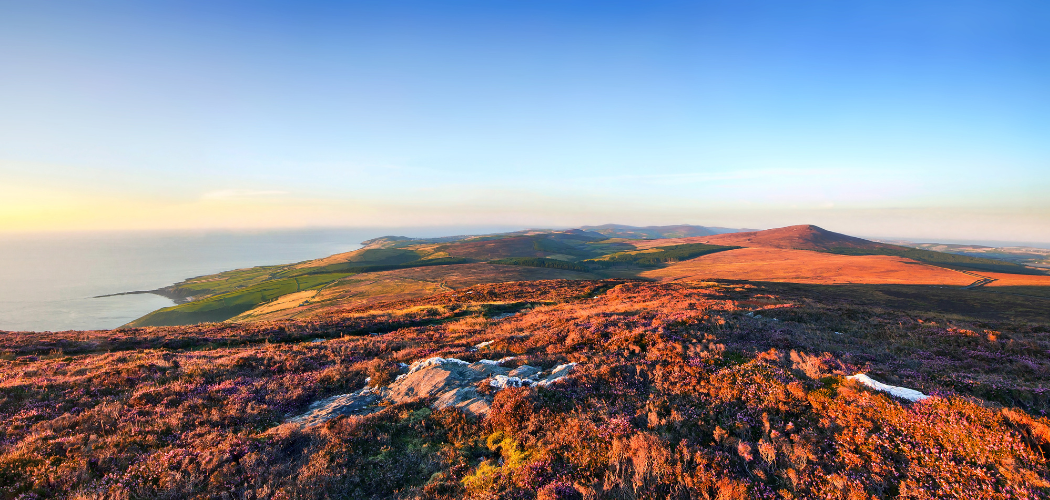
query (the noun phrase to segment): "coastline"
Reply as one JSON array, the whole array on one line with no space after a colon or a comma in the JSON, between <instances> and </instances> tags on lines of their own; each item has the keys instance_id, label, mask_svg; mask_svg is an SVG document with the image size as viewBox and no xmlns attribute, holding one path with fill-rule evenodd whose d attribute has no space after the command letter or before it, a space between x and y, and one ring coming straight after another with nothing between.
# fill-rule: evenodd
<instances>
[{"instance_id":1,"label":"coastline","mask_svg":"<svg viewBox=\"0 0 1050 500\"><path fill-rule=\"evenodd\" d=\"M176 287L173 285L153 290L149 290L131 291L100 295L94 296L91 298L102 298L128 295L151 294L163 297L173 301L177 305L187 303L194 300L193 296L181 294Z\"/></svg>"}]
</instances>

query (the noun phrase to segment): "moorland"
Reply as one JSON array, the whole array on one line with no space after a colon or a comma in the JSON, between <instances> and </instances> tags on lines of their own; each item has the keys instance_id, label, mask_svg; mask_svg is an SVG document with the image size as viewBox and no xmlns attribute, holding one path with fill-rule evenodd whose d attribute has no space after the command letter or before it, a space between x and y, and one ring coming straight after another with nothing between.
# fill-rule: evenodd
<instances>
[{"instance_id":1,"label":"moorland","mask_svg":"<svg viewBox=\"0 0 1050 500\"><path fill-rule=\"evenodd\" d=\"M0 332L0 498L709 498L1046 498L1050 493L1050 275L1030 262L879 243L802 225L763 231L607 225L577 229L429 239L387 237L365 242L362 249L304 262L231 271L182 281L161 292L185 300L113 331Z\"/></svg>"}]
</instances>

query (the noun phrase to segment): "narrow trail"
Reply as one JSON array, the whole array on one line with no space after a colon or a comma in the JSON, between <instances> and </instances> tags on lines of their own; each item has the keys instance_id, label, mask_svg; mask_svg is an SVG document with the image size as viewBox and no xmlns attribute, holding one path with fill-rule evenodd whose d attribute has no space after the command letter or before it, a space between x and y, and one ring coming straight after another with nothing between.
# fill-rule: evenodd
<instances>
[{"instance_id":1,"label":"narrow trail","mask_svg":"<svg viewBox=\"0 0 1050 500\"><path fill-rule=\"evenodd\" d=\"M978 280L966 286L962 287L962 289L971 289L983 286L998 280L969 271L965 271L956 269L956 271L969 275L973 277L978 278Z\"/></svg>"}]
</instances>

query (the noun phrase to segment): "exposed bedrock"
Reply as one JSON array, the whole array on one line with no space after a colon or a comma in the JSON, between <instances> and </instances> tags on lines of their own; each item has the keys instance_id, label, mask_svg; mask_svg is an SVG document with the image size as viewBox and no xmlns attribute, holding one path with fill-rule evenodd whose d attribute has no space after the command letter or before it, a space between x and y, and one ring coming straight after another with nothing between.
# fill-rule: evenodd
<instances>
[{"instance_id":1,"label":"exposed bedrock","mask_svg":"<svg viewBox=\"0 0 1050 500\"><path fill-rule=\"evenodd\" d=\"M454 358L433 357L415 362L389 386L380 388L366 388L353 393L334 396L312 403L306 413L287 419L286 423L298 424L304 428L313 426L343 415L365 415L377 412L387 405L424 399L433 399L433 409L454 407L471 415L482 416L487 415L495 393L506 387L539 386L544 387L556 382L569 374L577 363L562 364L549 370L527 365L511 368L502 365L514 358L505 358L498 360L482 360L472 363ZM479 384L483 387L492 390L479 390Z\"/></svg>"}]
</instances>

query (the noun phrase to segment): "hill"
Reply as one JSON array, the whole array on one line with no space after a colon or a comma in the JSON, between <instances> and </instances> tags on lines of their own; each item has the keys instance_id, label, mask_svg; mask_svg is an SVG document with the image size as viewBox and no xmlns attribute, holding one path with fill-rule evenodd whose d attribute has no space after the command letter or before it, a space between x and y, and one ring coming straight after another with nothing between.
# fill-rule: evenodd
<instances>
[{"instance_id":1,"label":"hill","mask_svg":"<svg viewBox=\"0 0 1050 500\"><path fill-rule=\"evenodd\" d=\"M851 256L831 254L813 251L755 247L721 252L674 264L664 268L643 272L640 276L663 279L722 279L824 284L917 284L965 286L978 281L978 277L961 272L922 263L901 257L877 255Z\"/></svg>"},{"instance_id":2,"label":"hill","mask_svg":"<svg viewBox=\"0 0 1050 500\"><path fill-rule=\"evenodd\" d=\"M770 248L775 249L806 250L853 256L880 255L901 257L950 269L1033 275L1046 275L1045 271L1008 261L906 247L871 241L826 230L815 225L798 225L768 230L686 238L637 242L634 246L643 249L675 243L701 243L730 246Z\"/></svg>"},{"instance_id":3,"label":"hill","mask_svg":"<svg viewBox=\"0 0 1050 500\"><path fill-rule=\"evenodd\" d=\"M189 279L158 291L166 296L179 298L182 303L150 313L127 324L128 327L182 325L242 318L271 317L279 311L284 316L290 307L298 311L300 303L315 304L309 310L314 311L325 298L368 295L382 296L397 288L432 290L431 285L414 285L404 282L394 287L384 285L361 287L357 276L373 276L385 283L391 271L439 267L438 274L453 276L466 273L479 279L471 283L557 278L600 277L589 273L590 268L574 263L620 251L635 249L631 245L610 240L599 233L571 229L560 231L531 230L500 234L421 239L395 236L389 236L366 241L361 249L294 264L243 269ZM549 272L522 269L522 267L550 268ZM476 265L485 262L504 265ZM440 277L428 281L442 282Z\"/></svg>"},{"instance_id":4,"label":"hill","mask_svg":"<svg viewBox=\"0 0 1050 500\"><path fill-rule=\"evenodd\" d=\"M1050 495L1050 359L1050 276L978 272L964 266L1010 266L1005 262L876 243L809 226L701 237L627 240L585 230L543 231L426 239L388 237L371 240L360 250L300 263L237 270L185 280L166 291L191 301L155 312L118 331L0 333L0 498L313 498L414 499L785 498L1045 498Z\"/></svg>"},{"instance_id":5,"label":"hill","mask_svg":"<svg viewBox=\"0 0 1050 500\"><path fill-rule=\"evenodd\" d=\"M375 304L399 300L415 299L471 287L480 284L511 282L527 282L557 279L574 280L587 280L597 278L593 274L566 269L512 265L494 265L486 263L420 267L358 274L353 275L322 289L301 294L284 301L267 302L231 318L232 322L265 321L279 319L313 319L332 316L369 307Z\"/></svg>"},{"instance_id":6,"label":"hill","mask_svg":"<svg viewBox=\"0 0 1050 500\"><path fill-rule=\"evenodd\" d=\"M695 237L636 240L613 238L591 230L528 230L509 233L424 239L392 236L368 240L362 249L300 263L237 270L189 279L157 291L180 301L179 305L155 311L132 322L126 326L172 326L234 319L241 321L315 314L328 299L371 303L389 294L417 296L422 289L434 294L441 275L455 276L462 274L478 277L470 284L558 278L579 279L649 277L702 279L706 277L811 283L915 283L958 285L961 279L999 286L1041 286L1042 281L992 277L990 273L1042 275L1043 271L1010 262L883 244L828 231L815 226L793 226L777 229ZM401 280L395 270L425 270L407 273L438 277L421 281ZM931 264L942 270L927 269L909 276L909 262ZM728 251L739 247L762 248L764 252ZM824 256L798 254L799 249L822 252ZM641 229L668 230L677 226L655 226ZM550 272L524 271L522 267L546 269ZM890 256L895 259L872 259L876 255Z\"/></svg>"},{"instance_id":7,"label":"hill","mask_svg":"<svg viewBox=\"0 0 1050 500\"><path fill-rule=\"evenodd\" d=\"M870 241L826 230L815 225L796 225L787 227L765 230L722 234L709 236L702 236L682 239L682 243L704 243L730 246L775 248L824 251L840 248L878 249L892 246ZM654 244L654 242L639 243L639 248L646 248ZM660 243L661 247L667 243Z\"/></svg>"}]
</instances>

